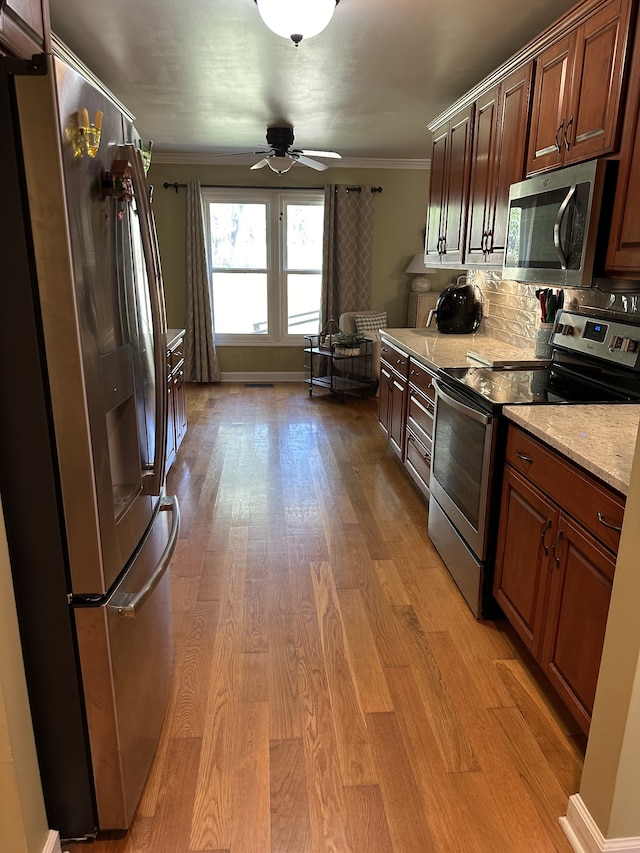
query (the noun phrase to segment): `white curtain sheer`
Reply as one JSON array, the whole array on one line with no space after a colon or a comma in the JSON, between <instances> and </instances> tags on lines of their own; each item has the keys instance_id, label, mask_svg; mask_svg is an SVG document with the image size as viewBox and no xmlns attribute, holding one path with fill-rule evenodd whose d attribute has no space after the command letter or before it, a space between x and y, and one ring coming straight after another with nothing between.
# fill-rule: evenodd
<instances>
[{"instance_id":1,"label":"white curtain sheer","mask_svg":"<svg viewBox=\"0 0 640 853\"><path fill-rule=\"evenodd\" d=\"M211 287L207 254L207 247L201 186L198 181L189 181L187 187L187 297L185 331L185 371L186 381L206 383L220 381L220 371L215 344Z\"/></svg>"},{"instance_id":2,"label":"white curtain sheer","mask_svg":"<svg viewBox=\"0 0 640 853\"><path fill-rule=\"evenodd\" d=\"M367 186L327 185L325 189L323 266L321 308L321 323L323 327L332 316L337 320L342 312L369 310L371 301L372 251L373 243L374 199L372 188Z\"/></svg>"}]
</instances>

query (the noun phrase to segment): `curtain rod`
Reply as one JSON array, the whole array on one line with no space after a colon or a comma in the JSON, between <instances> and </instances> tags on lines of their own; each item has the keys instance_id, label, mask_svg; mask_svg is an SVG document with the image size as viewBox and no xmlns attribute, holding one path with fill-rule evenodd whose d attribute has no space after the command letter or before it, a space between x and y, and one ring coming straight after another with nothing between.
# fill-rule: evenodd
<instances>
[{"instance_id":1,"label":"curtain rod","mask_svg":"<svg viewBox=\"0 0 640 853\"><path fill-rule=\"evenodd\" d=\"M236 189L284 189L288 190L292 189L303 190L322 190L323 186L317 187L277 187L269 186L235 185L220 185L200 184L204 188ZM188 184L175 182L171 183L165 181L162 186L166 189L173 188L177 194L179 188L186 188ZM346 186L346 192L361 192L362 187L358 186ZM370 191L373 193L383 193L383 187L371 187Z\"/></svg>"}]
</instances>

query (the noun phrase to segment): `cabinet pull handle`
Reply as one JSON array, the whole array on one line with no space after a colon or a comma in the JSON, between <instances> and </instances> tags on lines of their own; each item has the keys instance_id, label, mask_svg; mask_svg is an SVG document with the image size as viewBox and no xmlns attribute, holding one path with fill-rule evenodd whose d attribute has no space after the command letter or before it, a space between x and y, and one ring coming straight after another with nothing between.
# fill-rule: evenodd
<instances>
[{"instance_id":1,"label":"cabinet pull handle","mask_svg":"<svg viewBox=\"0 0 640 853\"><path fill-rule=\"evenodd\" d=\"M568 132L572 125L574 118L572 114L565 128L563 133L566 150L569 151L571 147L571 144L568 138Z\"/></svg>"},{"instance_id":2,"label":"cabinet pull handle","mask_svg":"<svg viewBox=\"0 0 640 853\"><path fill-rule=\"evenodd\" d=\"M611 524L606 521L603 514L598 511L597 513L597 517L600 523L607 528L614 531L621 533L622 527L616 526Z\"/></svg>"},{"instance_id":3,"label":"cabinet pull handle","mask_svg":"<svg viewBox=\"0 0 640 853\"><path fill-rule=\"evenodd\" d=\"M535 461L530 457L521 452L522 451L517 450L516 452L516 456L523 461L527 463L531 464Z\"/></svg>"},{"instance_id":4,"label":"cabinet pull handle","mask_svg":"<svg viewBox=\"0 0 640 853\"><path fill-rule=\"evenodd\" d=\"M558 534L557 538L552 547L552 551L554 562L555 560L556 567L560 567L560 558L557 553L557 549L558 549L562 539L564 535L562 529Z\"/></svg>"},{"instance_id":5,"label":"cabinet pull handle","mask_svg":"<svg viewBox=\"0 0 640 853\"><path fill-rule=\"evenodd\" d=\"M552 520L548 519L545 527L541 534L541 543L546 557L549 553L549 548L545 541L546 539L547 532L551 529L552 525Z\"/></svg>"},{"instance_id":6,"label":"cabinet pull handle","mask_svg":"<svg viewBox=\"0 0 640 853\"><path fill-rule=\"evenodd\" d=\"M555 139L555 146L558 153L561 153L561 144L559 140L560 135L564 128L564 120L562 120L561 123L556 132Z\"/></svg>"}]
</instances>

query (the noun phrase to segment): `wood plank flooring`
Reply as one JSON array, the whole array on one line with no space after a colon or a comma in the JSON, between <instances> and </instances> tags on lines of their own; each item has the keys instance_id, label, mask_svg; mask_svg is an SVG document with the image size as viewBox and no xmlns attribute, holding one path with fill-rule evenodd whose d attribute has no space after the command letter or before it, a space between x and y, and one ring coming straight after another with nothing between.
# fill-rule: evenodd
<instances>
[{"instance_id":1,"label":"wood plank flooring","mask_svg":"<svg viewBox=\"0 0 640 853\"><path fill-rule=\"evenodd\" d=\"M579 785L585 742L526 657L505 622L476 622L427 538L427 507L387 448L377 425L376 402L309 395L302 384L253 387L226 385L187 387L189 430L169 479L168 492L178 494L184 520L172 567L176 668L169 710L157 755L133 825L125 838L65 847L74 853L260 853L541 853L571 850L556 820Z\"/></svg>"}]
</instances>

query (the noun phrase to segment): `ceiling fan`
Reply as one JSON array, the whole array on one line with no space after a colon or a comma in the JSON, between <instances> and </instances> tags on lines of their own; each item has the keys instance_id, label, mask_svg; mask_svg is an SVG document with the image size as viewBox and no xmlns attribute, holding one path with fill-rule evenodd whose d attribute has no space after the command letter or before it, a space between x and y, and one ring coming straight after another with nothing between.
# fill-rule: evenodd
<instances>
[{"instance_id":1,"label":"ceiling fan","mask_svg":"<svg viewBox=\"0 0 640 853\"><path fill-rule=\"evenodd\" d=\"M255 170L268 166L273 171L279 174L283 174L289 171L296 162L319 171L327 170L328 166L312 158L317 157L340 159L341 155L335 152L300 149L293 148L294 138L293 127L271 127L267 129L266 138L269 148L268 150L251 152L257 155L263 155L261 159L249 168Z\"/></svg>"}]
</instances>

